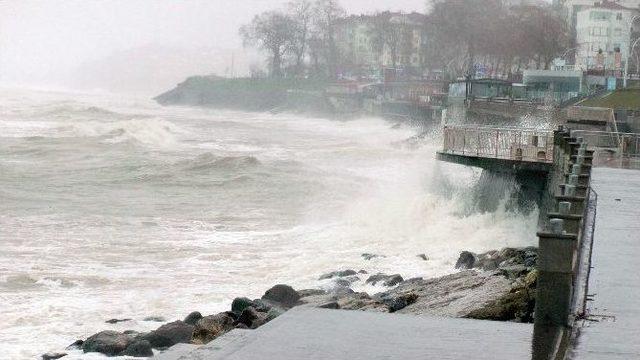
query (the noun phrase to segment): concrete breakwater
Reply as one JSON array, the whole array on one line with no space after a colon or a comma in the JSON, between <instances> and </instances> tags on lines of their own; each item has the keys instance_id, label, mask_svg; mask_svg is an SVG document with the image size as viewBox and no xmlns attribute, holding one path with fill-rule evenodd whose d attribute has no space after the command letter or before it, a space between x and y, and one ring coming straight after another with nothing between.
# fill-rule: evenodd
<instances>
[{"instance_id":1,"label":"concrete breakwater","mask_svg":"<svg viewBox=\"0 0 640 360\"><path fill-rule=\"evenodd\" d=\"M267 290L260 299L236 298L228 311L205 316L196 310L183 319L164 324L155 330L145 333L130 330L122 332L107 330L97 333L84 340L78 340L67 349L68 353L79 352L97 352L110 356L151 357L156 352L169 348L177 344L205 344L234 329L256 329L294 307L312 307L341 310L352 310L432 316L438 316L521 322L532 322L537 273L534 269L537 257L537 248L507 248L502 250L476 254L465 251L461 253L456 265L459 272L432 279L415 278L406 280L397 274L370 274L350 269L323 274L317 280L331 283L328 288L296 290L287 285L277 285ZM354 292L350 286L360 281L387 289L378 293ZM66 356L66 352L44 354L42 359L53 359ZM362 254L366 260L380 255ZM428 261L427 255L419 255L423 260ZM128 320L112 319L108 323Z\"/></svg>"}]
</instances>

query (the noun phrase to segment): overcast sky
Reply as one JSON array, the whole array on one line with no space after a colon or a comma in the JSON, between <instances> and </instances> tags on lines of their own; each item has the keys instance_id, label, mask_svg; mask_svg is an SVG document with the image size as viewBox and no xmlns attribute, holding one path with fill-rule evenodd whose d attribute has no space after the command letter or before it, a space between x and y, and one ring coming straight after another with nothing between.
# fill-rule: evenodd
<instances>
[{"instance_id":1,"label":"overcast sky","mask_svg":"<svg viewBox=\"0 0 640 360\"><path fill-rule=\"evenodd\" d=\"M221 54L226 50L241 49L242 45L237 33L238 27L247 22L256 14L262 11L281 6L286 0L74 0L0 0L0 83L31 83L60 81L61 73L68 77L77 68L88 63L105 64L103 60L117 58L120 53L139 48L146 48L144 56L130 55L133 59L145 57L153 58L154 48L178 48L187 53L196 49L221 49ZM424 11L426 0L342 0L342 4L350 13L371 12L388 9L410 11ZM186 72L189 66L183 66L178 72ZM163 52L159 51L158 56L162 57Z\"/></svg>"}]
</instances>

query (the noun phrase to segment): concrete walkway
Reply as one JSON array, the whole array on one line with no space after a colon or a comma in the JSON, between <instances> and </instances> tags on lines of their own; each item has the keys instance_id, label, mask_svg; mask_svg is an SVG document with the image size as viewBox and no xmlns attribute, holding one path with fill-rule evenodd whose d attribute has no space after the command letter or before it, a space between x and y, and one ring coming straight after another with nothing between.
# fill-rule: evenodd
<instances>
[{"instance_id":1,"label":"concrete walkway","mask_svg":"<svg viewBox=\"0 0 640 360\"><path fill-rule=\"evenodd\" d=\"M577 341L569 356L570 359L584 360L597 359L640 359L640 175L640 171L603 168L594 168L592 175L592 187L598 194L597 216L592 259L592 269L589 284L589 293L594 295L593 300L588 303L590 318L582 322Z\"/></svg>"},{"instance_id":2,"label":"concrete walkway","mask_svg":"<svg viewBox=\"0 0 640 360\"><path fill-rule=\"evenodd\" d=\"M348 360L401 359L406 360L445 359L530 359L532 326L528 324L431 317L419 317L409 315L306 308L293 309L266 325L254 331L244 330L235 330L205 346L198 348L188 345L174 349L157 357L164 360L195 359L220 360L274 359L283 360L311 360L344 359Z\"/></svg>"}]
</instances>

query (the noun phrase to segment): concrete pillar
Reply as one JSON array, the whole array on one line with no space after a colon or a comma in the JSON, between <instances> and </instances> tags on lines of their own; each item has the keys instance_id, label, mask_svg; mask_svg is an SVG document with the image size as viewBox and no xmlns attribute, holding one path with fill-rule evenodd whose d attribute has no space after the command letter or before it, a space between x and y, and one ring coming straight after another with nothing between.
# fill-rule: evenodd
<instances>
[{"instance_id":1,"label":"concrete pillar","mask_svg":"<svg viewBox=\"0 0 640 360\"><path fill-rule=\"evenodd\" d=\"M564 220L555 218L550 220L551 231L538 233L539 240L538 261L538 278L537 282L535 316L532 356L533 360L548 360L555 351L569 323L570 308L573 288L573 263L577 239L577 235L566 233Z\"/></svg>"}]
</instances>

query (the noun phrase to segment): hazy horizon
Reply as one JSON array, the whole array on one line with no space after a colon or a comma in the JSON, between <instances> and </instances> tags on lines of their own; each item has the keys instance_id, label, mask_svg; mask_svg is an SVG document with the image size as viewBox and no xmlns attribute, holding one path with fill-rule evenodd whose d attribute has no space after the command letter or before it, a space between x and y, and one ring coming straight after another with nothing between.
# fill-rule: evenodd
<instances>
[{"instance_id":1,"label":"hazy horizon","mask_svg":"<svg viewBox=\"0 0 640 360\"><path fill-rule=\"evenodd\" d=\"M89 1L0 1L0 85L19 85L66 88L99 89L147 94L154 94L192 74L230 74L231 57L235 59L234 74L245 73L249 63L259 60L253 52L244 50L238 32L239 26L250 21L253 16L263 11L282 6L287 0L240 0L232 2L195 0L178 2L141 0ZM341 2L349 13L368 13L380 10L424 11L426 0L350 0Z\"/></svg>"}]
</instances>

